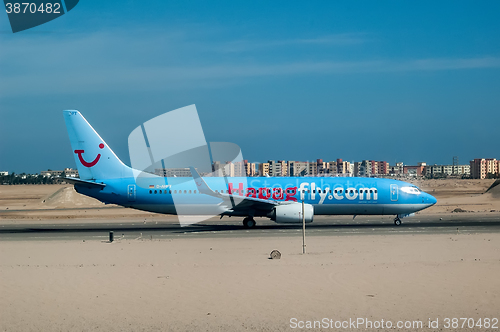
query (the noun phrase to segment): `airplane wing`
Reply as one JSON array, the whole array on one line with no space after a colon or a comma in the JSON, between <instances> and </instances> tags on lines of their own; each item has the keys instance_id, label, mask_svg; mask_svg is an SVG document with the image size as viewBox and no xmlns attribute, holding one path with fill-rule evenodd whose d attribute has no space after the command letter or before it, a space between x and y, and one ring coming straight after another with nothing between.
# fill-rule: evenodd
<instances>
[{"instance_id":1,"label":"airplane wing","mask_svg":"<svg viewBox=\"0 0 500 332\"><path fill-rule=\"evenodd\" d=\"M190 167L190 170L193 177L196 185L200 193L219 198L223 200L225 204L227 204L229 209L233 211L254 210L261 210L269 212L273 210L276 205L287 204L291 204L288 202L283 202L272 200L268 200L244 196L221 193L215 191L211 189L205 181L194 168L195 167Z\"/></svg>"},{"instance_id":2,"label":"airplane wing","mask_svg":"<svg viewBox=\"0 0 500 332\"><path fill-rule=\"evenodd\" d=\"M102 190L106 185L102 183L98 183L89 181L83 180L76 178L68 177L64 177L60 179L62 179L66 182L88 188L92 189L93 188L97 188Z\"/></svg>"}]
</instances>

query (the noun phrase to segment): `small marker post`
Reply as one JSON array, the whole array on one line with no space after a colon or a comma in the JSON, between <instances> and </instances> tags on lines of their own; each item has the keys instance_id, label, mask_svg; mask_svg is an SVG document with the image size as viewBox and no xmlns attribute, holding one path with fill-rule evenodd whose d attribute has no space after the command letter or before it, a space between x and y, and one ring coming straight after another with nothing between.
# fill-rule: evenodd
<instances>
[{"instance_id":1,"label":"small marker post","mask_svg":"<svg viewBox=\"0 0 500 332\"><path fill-rule=\"evenodd\" d=\"M302 230L303 248L303 254L307 253L306 252L305 235L305 217L304 212L305 210L304 205L304 201L302 201Z\"/></svg>"}]
</instances>

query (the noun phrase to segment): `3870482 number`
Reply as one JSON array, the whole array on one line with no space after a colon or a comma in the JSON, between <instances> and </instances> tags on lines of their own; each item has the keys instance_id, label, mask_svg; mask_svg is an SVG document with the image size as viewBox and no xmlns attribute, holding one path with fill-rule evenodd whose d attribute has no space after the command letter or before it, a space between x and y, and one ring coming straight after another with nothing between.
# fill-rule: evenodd
<instances>
[{"instance_id":1,"label":"3870482 number","mask_svg":"<svg viewBox=\"0 0 500 332\"><path fill-rule=\"evenodd\" d=\"M26 13L32 13L32 14L36 13L61 14L60 9L61 6L60 3L52 3L48 2L46 3L42 3L38 6L34 3L6 3L6 11L8 14L13 13L17 14L21 13L25 14Z\"/></svg>"},{"instance_id":2,"label":"3870482 number","mask_svg":"<svg viewBox=\"0 0 500 332\"><path fill-rule=\"evenodd\" d=\"M498 318L480 318L476 320L472 318L444 318L444 328L450 328L454 329L461 328L478 329L482 328L489 329L498 329Z\"/></svg>"}]
</instances>

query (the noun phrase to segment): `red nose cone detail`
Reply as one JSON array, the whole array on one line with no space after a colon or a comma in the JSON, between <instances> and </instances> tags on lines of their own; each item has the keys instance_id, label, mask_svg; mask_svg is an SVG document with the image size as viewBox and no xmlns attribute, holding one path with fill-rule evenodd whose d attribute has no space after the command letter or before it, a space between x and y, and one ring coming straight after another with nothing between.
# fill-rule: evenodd
<instances>
[{"instance_id":1,"label":"red nose cone detail","mask_svg":"<svg viewBox=\"0 0 500 332\"><path fill-rule=\"evenodd\" d=\"M100 143L99 146L100 149L103 149L104 148L104 144L102 143Z\"/></svg>"}]
</instances>

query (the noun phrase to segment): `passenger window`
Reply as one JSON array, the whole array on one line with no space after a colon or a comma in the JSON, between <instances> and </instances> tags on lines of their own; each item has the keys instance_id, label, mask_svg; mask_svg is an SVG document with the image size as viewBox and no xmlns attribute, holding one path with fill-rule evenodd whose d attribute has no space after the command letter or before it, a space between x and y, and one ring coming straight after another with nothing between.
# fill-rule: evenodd
<instances>
[{"instance_id":1,"label":"passenger window","mask_svg":"<svg viewBox=\"0 0 500 332\"><path fill-rule=\"evenodd\" d=\"M156 191L155 189L154 194L157 194L157 190Z\"/></svg>"},{"instance_id":2,"label":"passenger window","mask_svg":"<svg viewBox=\"0 0 500 332\"><path fill-rule=\"evenodd\" d=\"M160 189L159 194L162 194L162 190L161 191Z\"/></svg>"},{"instance_id":3,"label":"passenger window","mask_svg":"<svg viewBox=\"0 0 500 332\"><path fill-rule=\"evenodd\" d=\"M373 193L373 191L371 190L368 192Z\"/></svg>"},{"instance_id":4,"label":"passenger window","mask_svg":"<svg viewBox=\"0 0 500 332\"><path fill-rule=\"evenodd\" d=\"M172 193L170 189L169 192L170 195Z\"/></svg>"},{"instance_id":5,"label":"passenger window","mask_svg":"<svg viewBox=\"0 0 500 332\"><path fill-rule=\"evenodd\" d=\"M152 190L149 190L149 193L152 194Z\"/></svg>"},{"instance_id":6,"label":"passenger window","mask_svg":"<svg viewBox=\"0 0 500 332\"><path fill-rule=\"evenodd\" d=\"M189 190L189 194L191 194L191 190Z\"/></svg>"},{"instance_id":7,"label":"passenger window","mask_svg":"<svg viewBox=\"0 0 500 332\"><path fill-rule=\"evenodd\" d=\"M188 193L186 192L188 191L184 190L184 194Z\"/></svg>"},{"instance_id":8,"label":"passenger window","mask_svg":"<svg viewBox=\"0 0 500 332\"><path fill-rule=\"evenodd\" d=\"M177 190L174 190L174 194L178 193L177 192Z\"/></svg>"},{"instance_id":9,"label":"passenger window","mask_svg":"<svg viewBox=\"0 0 500 332\"><path fill-rule=\"evenodd\" d=\"M374 193L377 193L377 190L374 190Z\"/></svg>"},{"instance_id":10,"label":"passenger window","mask_svg":"<svg viewBox=\"0 0 500 332\"><path fill-rule=\"evenodd\" d=\"M198 193L196 192L198 191L194 190L194 194Z\"/></svg>"}]
</instances>

